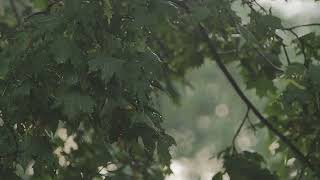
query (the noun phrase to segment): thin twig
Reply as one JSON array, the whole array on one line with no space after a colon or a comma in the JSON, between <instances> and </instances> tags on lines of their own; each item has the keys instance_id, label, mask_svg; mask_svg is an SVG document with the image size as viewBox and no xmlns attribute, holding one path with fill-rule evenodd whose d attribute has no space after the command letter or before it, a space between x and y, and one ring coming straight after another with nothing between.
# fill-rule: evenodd
<instances>
[{"instance_id":1,"label":"thin twig","mask_svg":"<svg viewBox=\"0 0 320 180\"><path fill-rule=\"evenodd\" d=\"M238 136L241 131L242 128L249 116L250 109L251 108L247 107L247 110L245 115L242 121L235 134L232 141L233 148L236 152L236 147L235 143L236 145L236 140Z\"/></svg>"},{"instance_id":2,"label":"thin twig","mask_svg":"<svg viewBox=\"0 0 320 180\"><path fill-rule=\"evenodd\" d=\"M250 118L250 116L248 116L247 121L248 119L247 123L248 122L253 132L256 133L257 130L255 126L252 122Z\"/></svg>"},{"instance_id":3,"label":"thin twig","mask_svg":"<svg viewBox=\"0 0 320 180\"><path fill-rule=\"evenodd\" d=\"M282 46L285 54L288 65L292 64L291 63L287 50L285 45L283 43Z\"/></svg>"}]
</instances>

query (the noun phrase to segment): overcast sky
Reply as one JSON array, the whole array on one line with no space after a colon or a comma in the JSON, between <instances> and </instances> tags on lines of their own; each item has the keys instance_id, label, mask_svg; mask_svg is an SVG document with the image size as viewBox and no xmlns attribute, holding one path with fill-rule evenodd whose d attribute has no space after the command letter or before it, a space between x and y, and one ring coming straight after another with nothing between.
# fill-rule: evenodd
<instances>
[{"instance_id":1,"label":"overcast sky","mask_svg":"<svg viewBox=\"0 0 320 180\"><path fill-rule=\"evenodd\" d=\"M320 4L315 2L314 0L288 0L288 2L285 2L285 0L258 0L259 3L266 7L272 7L272 11L276 14L280 15L285 19L293 19L297 18L306 20L311 21L317 20L320 21L319 19L320 15Z\"/></svg>"}]
</instances>

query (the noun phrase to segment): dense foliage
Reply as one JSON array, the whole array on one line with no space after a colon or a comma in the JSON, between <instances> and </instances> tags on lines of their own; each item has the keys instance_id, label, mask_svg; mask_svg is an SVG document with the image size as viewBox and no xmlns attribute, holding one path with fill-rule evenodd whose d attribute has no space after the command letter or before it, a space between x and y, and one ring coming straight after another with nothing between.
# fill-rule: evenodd
<instances>
[{"instance_id":1,"label":"dense foliage","mask_svg":"<svg viewBox=\"0 0 320 180\"><path fill-rule=\"evenodd\" d=\"M299 170L299 178L312 179L319 177L319 147L319 78L320 68L318 64L320 39L316 32L301 36L294 31L304 26L318 26L318 24L308 24L292 27L284 27L280 19L254 1L242 0L243 5L250 8L250 22L244 25L240 18L231 7L234 1L222 0L201 0L197 1L163 0L37 0L31 1L7 0L3 5L4 12L1 17L0 62L0 105L1 109L0 146L0 175L2 179L102 179L164 179L165 174L170 173L170 157L169 148L176 143L161 127L162 116L156 109L155 97L160 93L167 93L173 100L178 101L179 97L173 87L172 80L184 80L183 78L188 69L202 65L205 59L213 59L217 64L247 107L248 111L235 135L236 139L249 113L256 115L260 122L257 126L266 127L282 145L278 151L288 158L296 157L297 161L294 168ZM224 170L212 178L221 179L226 172L232 180L277 179L289 179L286 173L269 171L261 155L253 152L240 152L231 141L231 147L220 153L219 157L224 159ZM268 99L268 106L263 115L244 94L226 67L227 63L236 63L240 68L248 89L255 89L257 95ZM292 34L296 39L290 44L285 44L283 38L279 35L279 31ZM289 56L286 50L287 46L293 46L295 50L294 58ZM32 165L33 173L27 172ZM279 56L283 52L286 56Z\"/></svg>"}]
</instances>

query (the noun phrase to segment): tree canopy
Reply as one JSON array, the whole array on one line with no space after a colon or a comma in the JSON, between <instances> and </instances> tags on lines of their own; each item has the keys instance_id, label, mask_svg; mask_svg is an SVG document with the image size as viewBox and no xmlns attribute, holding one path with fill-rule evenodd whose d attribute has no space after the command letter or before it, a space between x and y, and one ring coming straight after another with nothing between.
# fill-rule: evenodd
<instances>
[{"instance_id":1,"label":"tree canopy","mask_svg":"<svg viewBox=\"0 0 320 180\"><path fill-rule=\"evenodd\" d=\"M38 180L81 179L108 179L115 180L164 179L166 174L171 174L170 165L171 157L169 148L175 145L175 140L162 128L163 117L157 108L157 94L166 94L177 104L182 97L175 89L172 81L180 81L186 83L184 78L189 69L199 67L208 59L214 61L243 102L247 109L239 127L234 136L234 141L242 129L250 114L256 116L260 123L251 125L257 128L266 127L275 140L279 140L281 148L277 150L289 158L295 157L297 161L294 168L299 172L297 179L320 179L320 125L319 121L320 109L319 96L320 76L320 37L317 31L303 35L296 32L300 28L311 26L317 28L320 24L304 24L290 27L284 25L282 20L272 14L272 9L266 9L254 0L241 0L242 5L250 9L250 21L245 24L232 7L234 0L34 0L30 1L16 0L5 0L2 5L2 12L0 20L0 177L5 180L24 179ZM223 175L227 173L231 180L267 180L288 179L287 174L269 170L270 167L259 153L239 150L233 140L228 148L216 155L224 161L224 169L211 179L221 180ZM258 96L267 100L267 109L260 109L251 101L236 80L241 78L245 83L247 89L254 89ZM228 64L236 64L241 70L241 77L233 77L228 68ZM294 36L294 41L287 43L279 31ZM294 48L294 54L287 53L287 47ZM33 171L30 176L27 171L32 165Z\"/></svg>"}]
</instances>

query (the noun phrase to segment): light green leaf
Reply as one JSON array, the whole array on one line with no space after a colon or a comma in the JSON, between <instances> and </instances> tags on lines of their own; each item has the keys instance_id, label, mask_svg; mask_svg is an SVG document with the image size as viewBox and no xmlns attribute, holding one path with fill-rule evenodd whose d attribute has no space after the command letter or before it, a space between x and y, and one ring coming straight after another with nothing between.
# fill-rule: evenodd
<instances>
[{"instance_id":1,"label":"light green leaf","mask_svg":"<svg viewBox=\"0 0 320 180\"><path fill-rule=\"evenodd\" d=\"M107 18L109 24L110 24L112 17L113 13L112 10L112 6L110 0L104 0L104 4L105 8L104 6L105 10L104 8L104 13Z\"/></svg>"},{"instance_id":2,"label":"light green leaf","mask_svg":"<svg viewBox=\"0 0 320 180\"><path fill-rule=\"evenodd\" d=\"M47 8L48 6L48 0L32 0L33 6L38 9L41 10L43 10Z\"/></svg>"},{"instance_id":3,"label":"light green leaf","mask_svg":"<svg viewBox=\"0 0 320 180\"><path fill-rule=\"evenodd\" d=\"M295 81L291 79L288 79L287 81L288 83L293 85L299 89L304 90L307 88L301 85Z\"/></svg>"}]
</instances>

